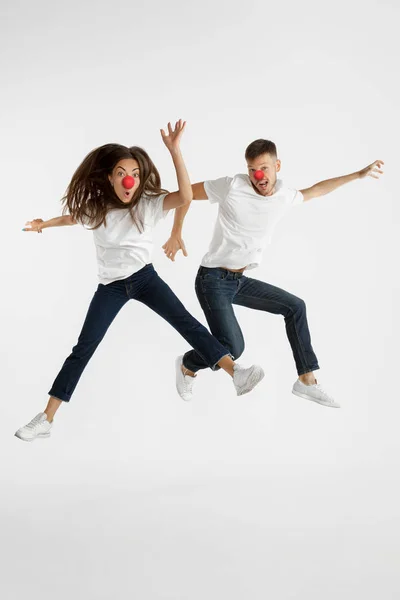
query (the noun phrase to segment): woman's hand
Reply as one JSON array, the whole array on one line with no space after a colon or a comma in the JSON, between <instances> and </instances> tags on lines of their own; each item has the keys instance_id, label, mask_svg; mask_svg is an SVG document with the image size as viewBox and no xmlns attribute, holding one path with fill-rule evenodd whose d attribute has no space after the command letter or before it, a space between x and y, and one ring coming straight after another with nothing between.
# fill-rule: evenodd
<instances>
[{"instance_id":1,"label":"woman's hand","mask_svg":"<svg viewBox=\"0 0 400 600\"><path fill-rule=\"evenodd\" d=\"M179 149L181 137L186 125L186 121L182 121L182 119L176 122L174 130L172 129L170 121L168 124L168 134L165 133L163 129L160 130L163 141L167 147L170 152L173 152Z\"/></svg>"},{"instance_id":2,"label":"woman's hand","mask_svg":"<svg viewBox=\"0 0 400 600\"><path fill-rule=\"evenodd\" d=\"M25 228L23 228L23 231L29 231L33 232L42 233L42 229L41 225L44 223L43 219L38 218L40 219L35 219L31 221L27 221L25 224Z\"/></svg>"},{"instance_id":3,"label":"woman's hand","mask_svg":"<svg viewBox=\"0 0 400 600\"><path fill-rule=\"evenodd\" d=\"M168 240L162 247L167 258L175 262L176 253L180 250L182 250L184 256L186 257L188 256L184 242L180 235L172 235Z\"/></svg>"}]
</instances>

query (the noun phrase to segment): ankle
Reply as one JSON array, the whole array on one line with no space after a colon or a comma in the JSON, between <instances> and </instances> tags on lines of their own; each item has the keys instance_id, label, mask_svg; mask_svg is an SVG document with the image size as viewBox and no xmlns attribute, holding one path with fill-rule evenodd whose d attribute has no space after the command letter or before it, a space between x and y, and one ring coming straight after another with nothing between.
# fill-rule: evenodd
<instances>
[{"instance_id":1,"label":"ankle","mask_svg":"<svg viewBox=\"0 0 400 600\"><path fill-rule=\"evenodd\" d=\"M317 382L313 373L307 373L299 376L299 379L303 384L308 385L313 385L317 383Z\"/></svg>"},{"instance_id":2,"label":"ankle","mask_svg":"<svg viewBox=\"0 0 400 600\"><path fill-rule=\"evenodd\" d=\"M181 366L181 370L183 374L184 375L186 376L187 375L191 377L196 377L196 373L186 368L182 365Z\"/></svg>"}]
</instances>

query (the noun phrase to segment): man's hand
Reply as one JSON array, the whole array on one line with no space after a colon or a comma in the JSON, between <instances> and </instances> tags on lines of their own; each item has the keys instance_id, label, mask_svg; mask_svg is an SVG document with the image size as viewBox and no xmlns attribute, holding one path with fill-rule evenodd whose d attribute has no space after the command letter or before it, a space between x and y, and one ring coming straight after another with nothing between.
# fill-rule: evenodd
<instances>
[{"instance_id":1,"label":"man's hand","mask_svg":"<svg viewBox=\"0 0 400 600\"><path fill-rule=\"evenodd\" d=\"M186 257L188 256L183 239L180 235L172 235L169 239L162 247L167 258L175 262L175 257L178 251L182 250L184 256Z\"/></svg>"},{"instance_id":2,"label":"man's hand","mask_svg":"<svg viewBox=\"0 0 400 600\"><path fill-rule=\"evenodd\" d=\"M23 231L29 231L33 232L42 233L42 231L41 224L44 223L43 219L38 218L40 219L35 219L31 221L27 221L25 224L25 228L23 228Z\"/></svg>"},{"instance_id":3,"label":"man's hand","mask_svg":"<svg viewBox=\"0 0 400 600\"><path fill-rule=\"evenodd\" d=\"M360 178L364 178L368 176L372 177L376 179L379 179L379 175L383 174L383 172L381 168L384 163L382 160L377 160L363 169L359 171L359 176Z\"/></svg>"}]
</instances>

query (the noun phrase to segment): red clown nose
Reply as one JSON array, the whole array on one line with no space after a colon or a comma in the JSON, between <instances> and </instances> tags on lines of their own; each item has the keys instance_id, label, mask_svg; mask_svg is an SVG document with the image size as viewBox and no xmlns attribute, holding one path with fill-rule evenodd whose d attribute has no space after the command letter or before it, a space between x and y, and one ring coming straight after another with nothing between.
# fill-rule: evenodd
<instances>
[{"instance_id":1,"label":"red clown nose","mask_svg":"<svg viewBox=\"0 0 400 600\"><path fill-rule=\"evenodd\" d=\"M264 172L261 170L256 170L254 174L255 179L258 181L262 180L264 177Z\"/></svg>"},{"instance_id":2,"label":"red clown nose","mask_svg":"<svg viewBox=\"0 0 400 600\"><path fill-rule=\"evenodd\" d=\"M135 183L135 181L133 177L129 176L125 176L122 180L122 184L124 188L129 190L130 189L134 187Z\"/></svg>"}]
</instances>

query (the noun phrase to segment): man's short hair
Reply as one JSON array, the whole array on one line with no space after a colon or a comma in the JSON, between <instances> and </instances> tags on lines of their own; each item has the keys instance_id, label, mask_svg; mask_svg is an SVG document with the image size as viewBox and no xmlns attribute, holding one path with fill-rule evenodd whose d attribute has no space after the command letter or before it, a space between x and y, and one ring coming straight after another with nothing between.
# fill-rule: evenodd
<instances>
[{"instance_id":1,"label":"man's short hair","mask_svg":"<svg viewBox=\"0 0 400 600\"><path fill-rule=\"evenodd\" d=\"M254 141L246 148L245 155L246 160L253 160L257 158L261 155L266 153L277 159L277 149L275 143L269 140L259 139Z\"/></svg>"}]
</instances>

